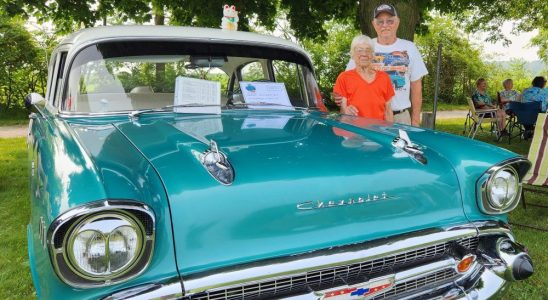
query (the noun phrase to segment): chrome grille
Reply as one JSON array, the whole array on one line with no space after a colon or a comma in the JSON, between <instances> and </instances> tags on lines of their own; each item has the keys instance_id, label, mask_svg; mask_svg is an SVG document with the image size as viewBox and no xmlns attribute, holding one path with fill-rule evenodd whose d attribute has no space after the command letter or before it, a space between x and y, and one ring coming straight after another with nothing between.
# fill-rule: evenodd
<instances>
[{"instance_id":1,"label":"chrome grille","mask_svg":"<svg viewBox=\"0 0 548 300\"><path fill-rule=\"evenodd\" d=\"M452 269L447 269L417 279L408 281L395 285L392 289L373 298L373 300L377 300L389 298L402 295L407 292L413 291L422 287L429 285L435 284L439 284L445 281L448 281L454 278L458 274Z\"/></svg>"},{"instance_id":2,"label":"chrome grille","mask_svg":"<svg viewBox=\"0 0 548 300\"><path fill-rule=\"evenodd\" d=\"M183 297L183 300L205 300L228 299L254 299L277 298L294 294L306 293L312 290L322 290L347 284L352 284L362 282L379 275L409 266L430 261L443 256L446 250L452 242L446 242L426 247L355 264L322 269L288 277L283 277L266 281L249 283L244 285L217 290L203 292ZM440 281L455 275L453 271L449 274L444 272L436 273L420 279L397 285L394 289L396 293L402 293L431 283ZM476 250L479 240L476 236L456 241L461 245L472 250Z\"/></svg>"}]
</instances>

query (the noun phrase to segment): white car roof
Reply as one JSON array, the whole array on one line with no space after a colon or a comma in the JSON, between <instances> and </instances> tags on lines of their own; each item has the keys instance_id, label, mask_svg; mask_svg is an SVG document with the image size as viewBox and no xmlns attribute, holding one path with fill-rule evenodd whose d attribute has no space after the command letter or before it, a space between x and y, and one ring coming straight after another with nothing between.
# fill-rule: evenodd
<instances>
[{"instance_id":1,"label":"white car roof","mask_svg":"<svg viewBox=\"0 0 548 300\"><path fill-rule=\"evenodd\" d=\"M123 25L119 26L104 26L84 29L70 35L63 40L59 45L65 45L70 44L74 47L92 43L101 40L109 40L117 38L132 38L155 39L201 40L220 41L230 43L238 43L263 44L273 46L279 46L292 49L307 54L302 48L293 42L272 36L240 31L230 31L218 29L193 27L141 25Z\"/></svg>"}]
</instances>

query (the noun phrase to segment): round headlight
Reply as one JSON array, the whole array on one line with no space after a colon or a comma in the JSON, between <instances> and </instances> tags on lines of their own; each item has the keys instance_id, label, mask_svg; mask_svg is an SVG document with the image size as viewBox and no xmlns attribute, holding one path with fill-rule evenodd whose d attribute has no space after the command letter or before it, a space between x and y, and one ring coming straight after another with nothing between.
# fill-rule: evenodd
<instances>
[{"instance_id":1,"label":"round headlight","mask_svg":"<svg viewBox=\"0 0 548 300\"><path fill-rule=\"evenodd\" d=\"M109 237L109 258L111 271L114 272L125 268L132 260L136 256L136 252L138 249L138 240L139 242L138 234L134 228L127 226L123 226L118 228L111 233Z\"/></svg>"},{"instance_id":2,"label":"round headlight","mask_svg":"<svg viewBox=\"0 0 548 300\"><path fill-rule=\"evenodd\" d=\"M78 273L84 277L91 278L103 279L121 274L130 268L139 257L142 251L144 238L144 229L132 218L124 214L118 213L102 213L85 218L79 222L72 229L67 236L67 257L69 265Z\"/></svg>"},{"instance_id":3,"label":"round headlight","mask_svg":"<svg viewBox=\"0 0 548 300\"><path fill-rule=\"evenodd\" d=\"M75 236L72 249L72 258L74 256L75 264L84 271L90 274L99 275L104 274L108 268L108 260L105 249L106 247L106 240L102 233L92 230L85 230L80 232Z\"/></svg>"},{"instance_id":4,"label":"round headlight","mask_svg":"<svg viewBox=\"0 0 548 300\"><path fill-rule=\"evenodd\" d=\"M493 209L501 211L506 209L515 204L519 196L520 188L518 176L513 168L502 168L493 173L490 178L487 187L487 196L489 204Z\"/></svg>"}]
</instances>

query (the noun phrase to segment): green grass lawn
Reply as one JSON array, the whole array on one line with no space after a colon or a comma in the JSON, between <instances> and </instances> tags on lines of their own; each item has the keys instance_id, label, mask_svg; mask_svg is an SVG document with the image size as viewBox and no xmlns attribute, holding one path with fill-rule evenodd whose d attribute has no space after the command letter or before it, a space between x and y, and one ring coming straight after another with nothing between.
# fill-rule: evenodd
<instances>
[{"instance_id":1,"label":"green grass lawn","mask_svg":"<svg viewBox=\"0 0 548 300\"><path fill-rule=\"evenodd\" d=\"M0 299L24 299L35 298L34 289L32 285L27 253L26 228L30 216L26 144L24 138L14 138L10 139L0 139L0 228L3 228L0 232L0 283Z\"/></svg>"},{"instance_id":2,"label":"green grass lawn","mask_svg":"<svg viewBox=\"0 0 548 300\"><path fill-rule=\"evenodd\" d=\"M468 110L468 105L466 104L451 104L440 102L439 102L437 106L437 110L440 111L464 110ZM432 112L433 110L433 103L431 102L423 102L422 109L423 112Z\"/></svg>"},{"instance_id":3,"label":"green grass lawn","mask_svg":"<svg viewBox=\"0 0 548 300\"><path fill-rule=\"evenodd\" d=\"M26 227L29 217L29 203L27 158L25 138L0 139L0 222L1 227L0 236L1 241L0 246L0 299L24 299L35 298L34 290L32 285L26 248ZM503 299L548 299L548 232L515 225L513 229L517 240L527 246L533 259L535 270L535 275L525 281L513 283L509 288ZM523 224L544 228L548 228L548 209L530 206L525 210L521 205L510 214L510 221L514 223ZM494 143L494 137L487 132L479 132L477 139L506 148L526 156L529 148L529 141L514 142L510 145L506 142ZM462 134L463 119L437 121L437 129L457 134ZM533 192L525 192L527 203L535 203L548 206L548 196Z\"/></svg>"}]
</instances>

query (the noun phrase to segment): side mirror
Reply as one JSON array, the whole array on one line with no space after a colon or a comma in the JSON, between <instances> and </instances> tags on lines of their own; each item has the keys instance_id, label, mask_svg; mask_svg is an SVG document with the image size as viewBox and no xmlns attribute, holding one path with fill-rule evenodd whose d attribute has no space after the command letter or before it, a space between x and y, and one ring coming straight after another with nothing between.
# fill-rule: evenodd
<instances>
[{"instance_id":1,"label":"side mirror","mask_svg":"<svg viewBox=\"0 0 548 300\"><path fill-rule=\"evenodd\" d=\"M40 103L44 102L45 100L43 96L37 93L33 93L35 92L29 94L25 97L24 102L26 108L29 109L33 106Z\"/></svg>"}]
</instances>

